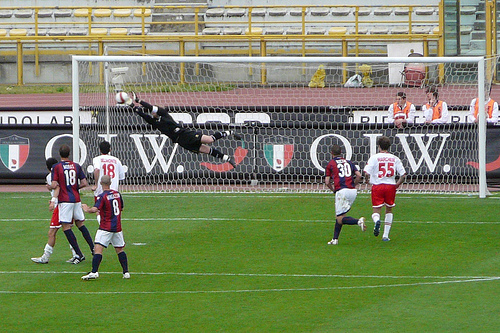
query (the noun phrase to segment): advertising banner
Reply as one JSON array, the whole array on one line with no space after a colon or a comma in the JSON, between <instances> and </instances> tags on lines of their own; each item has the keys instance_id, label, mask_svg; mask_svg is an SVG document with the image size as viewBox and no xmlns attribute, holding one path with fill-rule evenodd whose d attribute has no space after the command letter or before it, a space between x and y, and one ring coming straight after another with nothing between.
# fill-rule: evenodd
<instances>
[{"instance_id":1,"label":"advertising banner","mask_svg":"<svg viewBox=\"0 0 500 333\"><path fill-rule=\"evenodd\" d=\"M225 164L205 154L194 154L174 145L167 137L145 126L116 126L111 141L113 154L121 159L128 168L127 176L139 181L144 177L155 177L160 181L164 179L184 179L198 177L212 177L226 179L242 179L250 173L263 180L295 180L317 182L324 176L324 169L331 157L330 148L332 144L341 144L346 156L362 168L371 154L376 153L376 140L381 134L389 137L394 141L390 151L400 157L411 179L434 179L438 182L452 182L465 177L477 177L477 129L475 124L421 125L398 129L386 124L357 124L339 121L330 121L326 115L315 116L296 113L278 121L271 114L268 123L248 122L236 129L243 135L243 140L222 139L212 145L227 154L234 155L238 165L235 169L227 168ZM58 150L61 144L72 145L72 127L68 125L16 125L0 126L0 181L26 183L29 179L42 183L46 174L45 159L52 156L59 158ZM487 132L487 175L489 183L494 184L500 177L500 127L489 125ZM80 142L80 164L86 168L99 153L97 144L103 140L104 134L88 125L82 128ZM206 124L190 125L206 134L211 131ZM318 116L325 122L318 122Z\"/></svg>"}]
</instances>

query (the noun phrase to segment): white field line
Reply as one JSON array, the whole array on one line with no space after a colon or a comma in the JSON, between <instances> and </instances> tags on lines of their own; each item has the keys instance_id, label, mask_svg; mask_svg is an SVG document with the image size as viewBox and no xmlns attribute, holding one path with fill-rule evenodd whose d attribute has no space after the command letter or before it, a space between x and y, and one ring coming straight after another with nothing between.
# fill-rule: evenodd
<instances>
[{"instance_id":1,"label":"white field line","mask_svg":"<svg viewBox=\"0 0 500 333\"><path fill-rule=\"evenodd\" d=\"M191 276L218 276L241 277L270 277L311 278L309 277L318 278L371 278L400 279L440 279L467 280L474 279L479 280L486 279L491 280L500 279L500 276L415 276L393 275L372 275L326 274L312 274L262 273L246 273L204 272L130 272L134 275L168 275ZM67 271L0 271L0 275L17 274L83 274L83 272ZM99 272L100 276L102 274L123 274L120 272Z\"/></svg>"},{"instance_id":2,"label":"white field line","mask_svg":"<svg viewBox=\"0 0 500 333\"><path fill-rule=\"evenodd\" d=\"M395 284L373 285L356 286L334 287L297 288L283 288L261 289L240 289L218 290L190 290L152 291L103 291L99 292L85 291L80 292L76 291L59 292L57 291L16 291L0 290L0 294L81 294L85 295L108 294L211 294L234 293L257 293L280 292L313 291L338 290L369 289L381 288L402 287L433 285L439 285L457 283L461 283L480 282L496 280L500 279L500 277L492 277L490 278L458 280L452 280L432 282L401 283Z\"/></svg>"}]
</instances>

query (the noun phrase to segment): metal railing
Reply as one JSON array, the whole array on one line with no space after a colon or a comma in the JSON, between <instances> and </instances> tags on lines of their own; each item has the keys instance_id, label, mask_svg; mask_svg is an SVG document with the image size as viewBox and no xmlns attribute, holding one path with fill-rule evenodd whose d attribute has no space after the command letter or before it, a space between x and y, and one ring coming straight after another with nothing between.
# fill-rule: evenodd
<instances>
[{"instance_id":1,"label":"metal railing","mask_svg":"<svg viewBox=\"0 0 500 333\"><path fill-rule=\"evenodd\" d=\"M0 55L15 62L17 67L17 85L24 84L24 66L27 61L34 62L35 76L40 76L40 63L44 57L68 57L73 54L88 55L103 55L107 46L113 55L127 54L196 56L207 55L260 56L287 55L315 56L322 55L354 56L374 54L383 55L385 46L389 42L422 42L424 55L444 56L443 35L444 20L440 4L437 10L439 19L417 20L413 14L418 6L254 6L227 6L222 9L226 12L232 9L243 9L246 13L236 20L227 16L207 18L208 6L170 6L136 7L128 6L94 7L31 7L15 8L3 7L2 11L32 10L31 18L0 19ZM363 20L360 15L365 8L373 10L380 8L407 10L408 14L404 20L399 20L397 24L408 28L407 33L397 33L365 34L362 27L375 25L388 26L396 21L382 18ZM281 9L294 8L301 16L288 15L281 20L268 15L264 21L252 14L264 9ZM255 31L258 27L289 26L295 25L301 30L296 34L260 34ZM87 33L79 35L60 35L40 34L44 30L59 27L86 29ZM241 27L242 34L203 35L203 28L218 26L222 28ZM351 31L344 33L309 34L310 29L318 26L329 27L348 27ZM334 8L349 10L348 18L343 16L315 16L310 14L320 8L326 8L330 11ZM49 20L42 18L39 14L48 11L71 11L71 17L62 17ZM176 32L160 31L162 27L176 27L182 25L189 28L187 32ZM109 34L108 27L126 27L128 34ZM416 33L416 25L425 25L436 28L425 33ZM129 10L133 13L127 17L114 17L118 10ZM100 18L95 15L101 10L108 10L113 13ZM168 17L172 20L152 19L156 12L160 18ZM16 34L6 33L2 37L2 30L15 30ZM132 27L140 30L139 34L129 34ZM76 11L81 15L75 20ZM107 31L95 30L104 27Z\"/></svg>"}]
</instances>

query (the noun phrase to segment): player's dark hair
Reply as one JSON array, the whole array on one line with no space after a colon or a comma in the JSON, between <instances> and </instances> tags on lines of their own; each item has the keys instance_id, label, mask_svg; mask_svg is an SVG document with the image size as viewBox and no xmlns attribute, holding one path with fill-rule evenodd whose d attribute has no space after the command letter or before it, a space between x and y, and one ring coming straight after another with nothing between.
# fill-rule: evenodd
<instances>
[{"instance_id":1,"label":"player's dark hair","mask_svg":"<svg viewBox=\"0 0 500 333\"><path fill-rule=\"evenodd\" d=\"M104 154L108 154L110 151L110 143L107 141L103 141L99 143L99 148L101 153Z\"/></svg>"},{"instance_id":2,"label":"player's dark hair","mask_svg":"<svg viewBox=\"0 0 500 333\"><path fill-rule=\"evenodd\" d=\"M70 154L70 147L68 145L64 144L60 146L59 153L62 158L68 158Z\"/></svg>"},{"instance_id":3,"label":"player's dark hair","mask_svg":"<svg viewBox=\"0 0 500 333\"><path fill-rule=\"evenodd\" d=\"M338 156L341 155L342 151L341 147L339 145L335 144L333 146L332 144L331 151L332 155Z\"/></svg>"},{"instance_id":4,"label":"player's dark hair","mask_svg":"<svg viewBox=\"0 0 500 333\"><path fill-rule=\"evenodd\" d=\"M404 98L402 99L406 99L406 93L404 92L398 92L396 96L399 97Z\"/></svg>"},{"instance_id":5,"label":"player's dark hair","mask_svg":"<svg viewBox=\"0 0 500 333\"><path fill-rule=\"evenodd\" d=\"M435 85L431 86L426 87L426 88L425 92L428 93L432 93L435 99L437 100L438 98L438 90L437 86L433 86Z\"/></svg>"},{"instance_id":6,"label":"player's dark hair","mask_svg":"<svg viewBox=\"0 0 500 333\"><path fill-rule=\"evenodd\" d=\"M383 150L388 150L391 144L390 138L386 137L387 136L383 136L378 139L378 143L379 147Z\"/></svg>"},{"instance_id":7,"label":"player's dark hair","mask_svg":"<svg viewBox=\"0 0 500 333\"><path fill-rule=\"evenodd\" d=\"M430 86L427 86L425 90L426 93L432 92L430 93L438 92L438 87L434 85Z\"/></svg>"},{"instance_id":8,"label":"player's dark hair","mask_svg":"<svg viewBox=\"0 0 500 333\"><path fill-rule=\"evenodd\" d=\"M52 167L59 162L58 161L56 158L52 157L51 157L47 159L46 160L46 165L48 170L51 171Z\"/></svg>"}]
</instances>

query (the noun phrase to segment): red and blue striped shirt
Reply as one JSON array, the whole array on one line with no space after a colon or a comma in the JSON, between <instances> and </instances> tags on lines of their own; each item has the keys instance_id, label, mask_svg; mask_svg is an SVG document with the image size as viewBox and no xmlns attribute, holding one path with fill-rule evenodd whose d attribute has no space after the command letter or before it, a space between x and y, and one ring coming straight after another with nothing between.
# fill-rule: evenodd
<instances>
[{"instance_id":1,"label":"red and blue striped shirt","mask_svg":"<svg viewBox=\"0 0 500 333\"><path fill-rule=\"evenodd\" d=\"M72 161L62 161L53 166L52 171L52 181L56 181L59 185L60 189L58 199L59 202L76 203L81 201L79 191L80 181L87 178L86 177L80 165Z\"/></svg>"},{"instance_id":2,"label":"red and blue striped shirt","mask_svg":"<svg viewBox=\"0 0 500 333\"><path fill-rule=\"evenodd\" d=\"M346 188L355 189L355 173L358 169L353 162L346 159L342 157L337 156L332 159L328 164L325 170L327 177L331 177L333 184L335 192L341 189Z\"/></svg>"},{"instance_id":3,"label":"red and blue striped shirt","mask_svg":"<svg viewBox=\"0 0 500 333\"><path fill-rule=\"evenodd\" d=\"M121 212L123 208L123 200L121 194L117 191L109 189L111 190L106 190L97 197L97 200L94 206L99 209L100 219L100 224L99 229L104 230L110 232L118 232L122 231L121 222Z\"/></svg>"}]
</instances>

